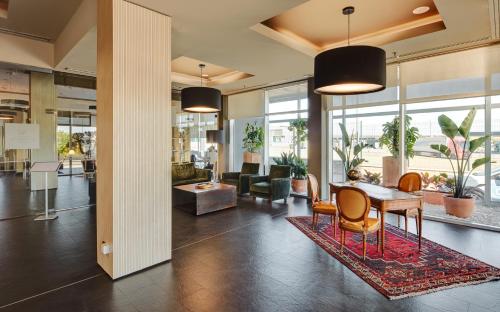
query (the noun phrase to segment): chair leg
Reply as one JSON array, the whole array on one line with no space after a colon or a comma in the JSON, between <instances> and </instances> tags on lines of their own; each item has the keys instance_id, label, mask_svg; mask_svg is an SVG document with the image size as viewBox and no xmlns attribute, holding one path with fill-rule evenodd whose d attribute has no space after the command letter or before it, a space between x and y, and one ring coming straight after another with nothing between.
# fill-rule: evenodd
<instances>
[{"instance_id":1,"label":"chair leg","mask_svg":"<svg viewBox=\"0 0 500 312\"><path fill-rule=\"evenodd\" d=\"M336 235L337 219L335 215L333 217L333 228L334 240L336 236Z\"/></svg>"},{"instance_id":2,"label":"chair leg","mask_svg":"<svg viewBox=\"0 0 500 312\"><path fill-rule=\"evenodd\" d=\"M367 259L366 258L366 238L367 234L365 233L363 233L363 260Z\"/></svg>"},{"instance_id":3,"label":"chair leg","mask_svg":"<svg viewBox=\"0 0 500 312\"><path fill-rule=\"evenodd\" d=\"M377 250L378 250L380 243L380 230L377 230L376 234L377 236Z\"/></svg>"},{"instance_id":4,"label":"chair leg","mask_svg":"<svg viewBox=\"0 0 500 312\"><path fill-rule=\"evenodd\" d=\"M341 252L343 252L344 245L345 235L345 231L341 229L340 232L341 249Z\"/></svg>"},{"instance_id":5,"label":"chair leg","mask_svg":"<svg viewBox=\"0 0 500 312\"><path fill-rule=\"evenodd\" d=\"M406 213L405 216L405 237L408 237L408 217Z\"/></svg>"},{"instance_id":6,"label":"chair leg","mask_svg":"<svg viewBox=\"0 0 500 312\"><path fill-rule=\"evenodd\" d=\"M415 216L416 227L417 235L420 235L419 230L419 221L417 216Z\"/></svg>"},{"instance_id":7,"label":"chair leg","mask_svg":"<svg viewBox=\"0 0 500 312\"><path fill-rule=\"evenodd\" d=\"M316 222L316 213L313 212L312 221L312 228L314 231L316 224L315 224Z\"/></svg>"},{"instance_id":8,"label":"chair leg","mask_svg":"<svg viewBox=\"0 0 500 312\"><path fill-rule=\"evenodd\" d=\"M284 203L287 204L287 198L285 196L284 201Z\"/></svg>"},{"instance_id":9,"label":"chair leg","mask_svg":"<svg viewBox=\"0 0 500 312\"><path fill-rule=\"evenodd\" d=\"M398 214L398 228L400 228L400 217Z\"/></svg>"}]
</instances>

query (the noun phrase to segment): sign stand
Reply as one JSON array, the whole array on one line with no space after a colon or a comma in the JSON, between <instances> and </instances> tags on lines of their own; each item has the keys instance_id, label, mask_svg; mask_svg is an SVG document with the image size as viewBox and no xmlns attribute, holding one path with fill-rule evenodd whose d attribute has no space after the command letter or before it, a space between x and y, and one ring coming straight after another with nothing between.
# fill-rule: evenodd
<instances>
[{"instance_id":1,"label":"sign stand","mask_svg":"<svg viewBox=\"0 0 500 312\"><path fill-rule=\"evenodd\" d=\"M35 162L31 168L31 172L45 172L45 214L39 216L34 219L36 221L40 221L53 220L59 217L54 213L49 215L48 200L48 172L57 172L60 166L60 162Z\"/></svg>"}]
</instances>

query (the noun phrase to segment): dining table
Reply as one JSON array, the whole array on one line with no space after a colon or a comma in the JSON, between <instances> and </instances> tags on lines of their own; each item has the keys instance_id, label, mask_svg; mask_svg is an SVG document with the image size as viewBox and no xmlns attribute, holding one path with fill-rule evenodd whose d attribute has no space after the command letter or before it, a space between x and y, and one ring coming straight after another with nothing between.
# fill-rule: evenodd
<instances>
[{"instance_id":1,"label":"dining table","mask_svg":"<svg viewBox=\"0 0 500 312\"><path fill-rule=\"evenodd\" d=\"M330 199L333 199L333 195L342 187L346 186L355 187L360 189L367 193L368 197L370 198L371 206L380 212L381 220L381 238L379 248L384 255L385 229L385 213L388 212L397 210L418 209L418 243L419 251L421 248L422 230L423 208L423 197L417 193L409 193L401 191L395 188L390 188L378 185L368 183L360 182L353 184L345 182L330 182Z\"/></svg>"}]
</instances>

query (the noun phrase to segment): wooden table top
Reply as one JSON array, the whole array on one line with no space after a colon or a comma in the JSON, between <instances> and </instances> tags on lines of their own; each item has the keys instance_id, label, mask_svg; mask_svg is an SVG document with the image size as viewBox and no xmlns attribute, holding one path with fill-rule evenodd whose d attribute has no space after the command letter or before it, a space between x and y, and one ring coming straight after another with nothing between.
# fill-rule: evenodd
<instances>
[{"instance_id":1,"label":"wooden table top","mask_svg":"<svg viewBox=\"0 0 500 312\"><path fill-rule=\"evenodd\" d=\"M217 183L213 183L214 185L213 187L205 189L200 189L196 188L197 183L195 184L188 184L184 185L174 186L176 189L194 193L201 193L208 192L216 190L231 190L236 189L236 186L231 185L227 184Z\"/></svg>"},{"instance_id":2,"label":"wooden table top","mask_svg":"<svg viewBox=\"0 0 500 312\"><path fill-rule=\"evenodd\" d=\"M349 183L329 183L332 188L338 188L344 186L351 186L358 188L366 192L370 198L373 198L382 201L410 200L420 200L423 196L408 193L400 191L396 189L371 184L367 183L359 182L358 184L352 185Z\"/></svg>"}]
</instances>

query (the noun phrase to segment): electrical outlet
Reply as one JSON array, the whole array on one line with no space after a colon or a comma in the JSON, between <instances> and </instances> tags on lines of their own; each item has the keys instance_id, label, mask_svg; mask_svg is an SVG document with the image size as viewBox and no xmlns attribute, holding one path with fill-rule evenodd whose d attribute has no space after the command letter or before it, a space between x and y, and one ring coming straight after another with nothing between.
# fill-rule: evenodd
<instances>
[{"instance_id":1,"label":"electrical outlet","mask_svg":"<svg viewBox=\"0 0 500 312\"><path fill-rule=\"evenodd\" d=\"M101 250L102 254L107 255L111 253L112 253L112 247L111 245L104 242L101 245Z\"/></svg>"}]
</instances>

